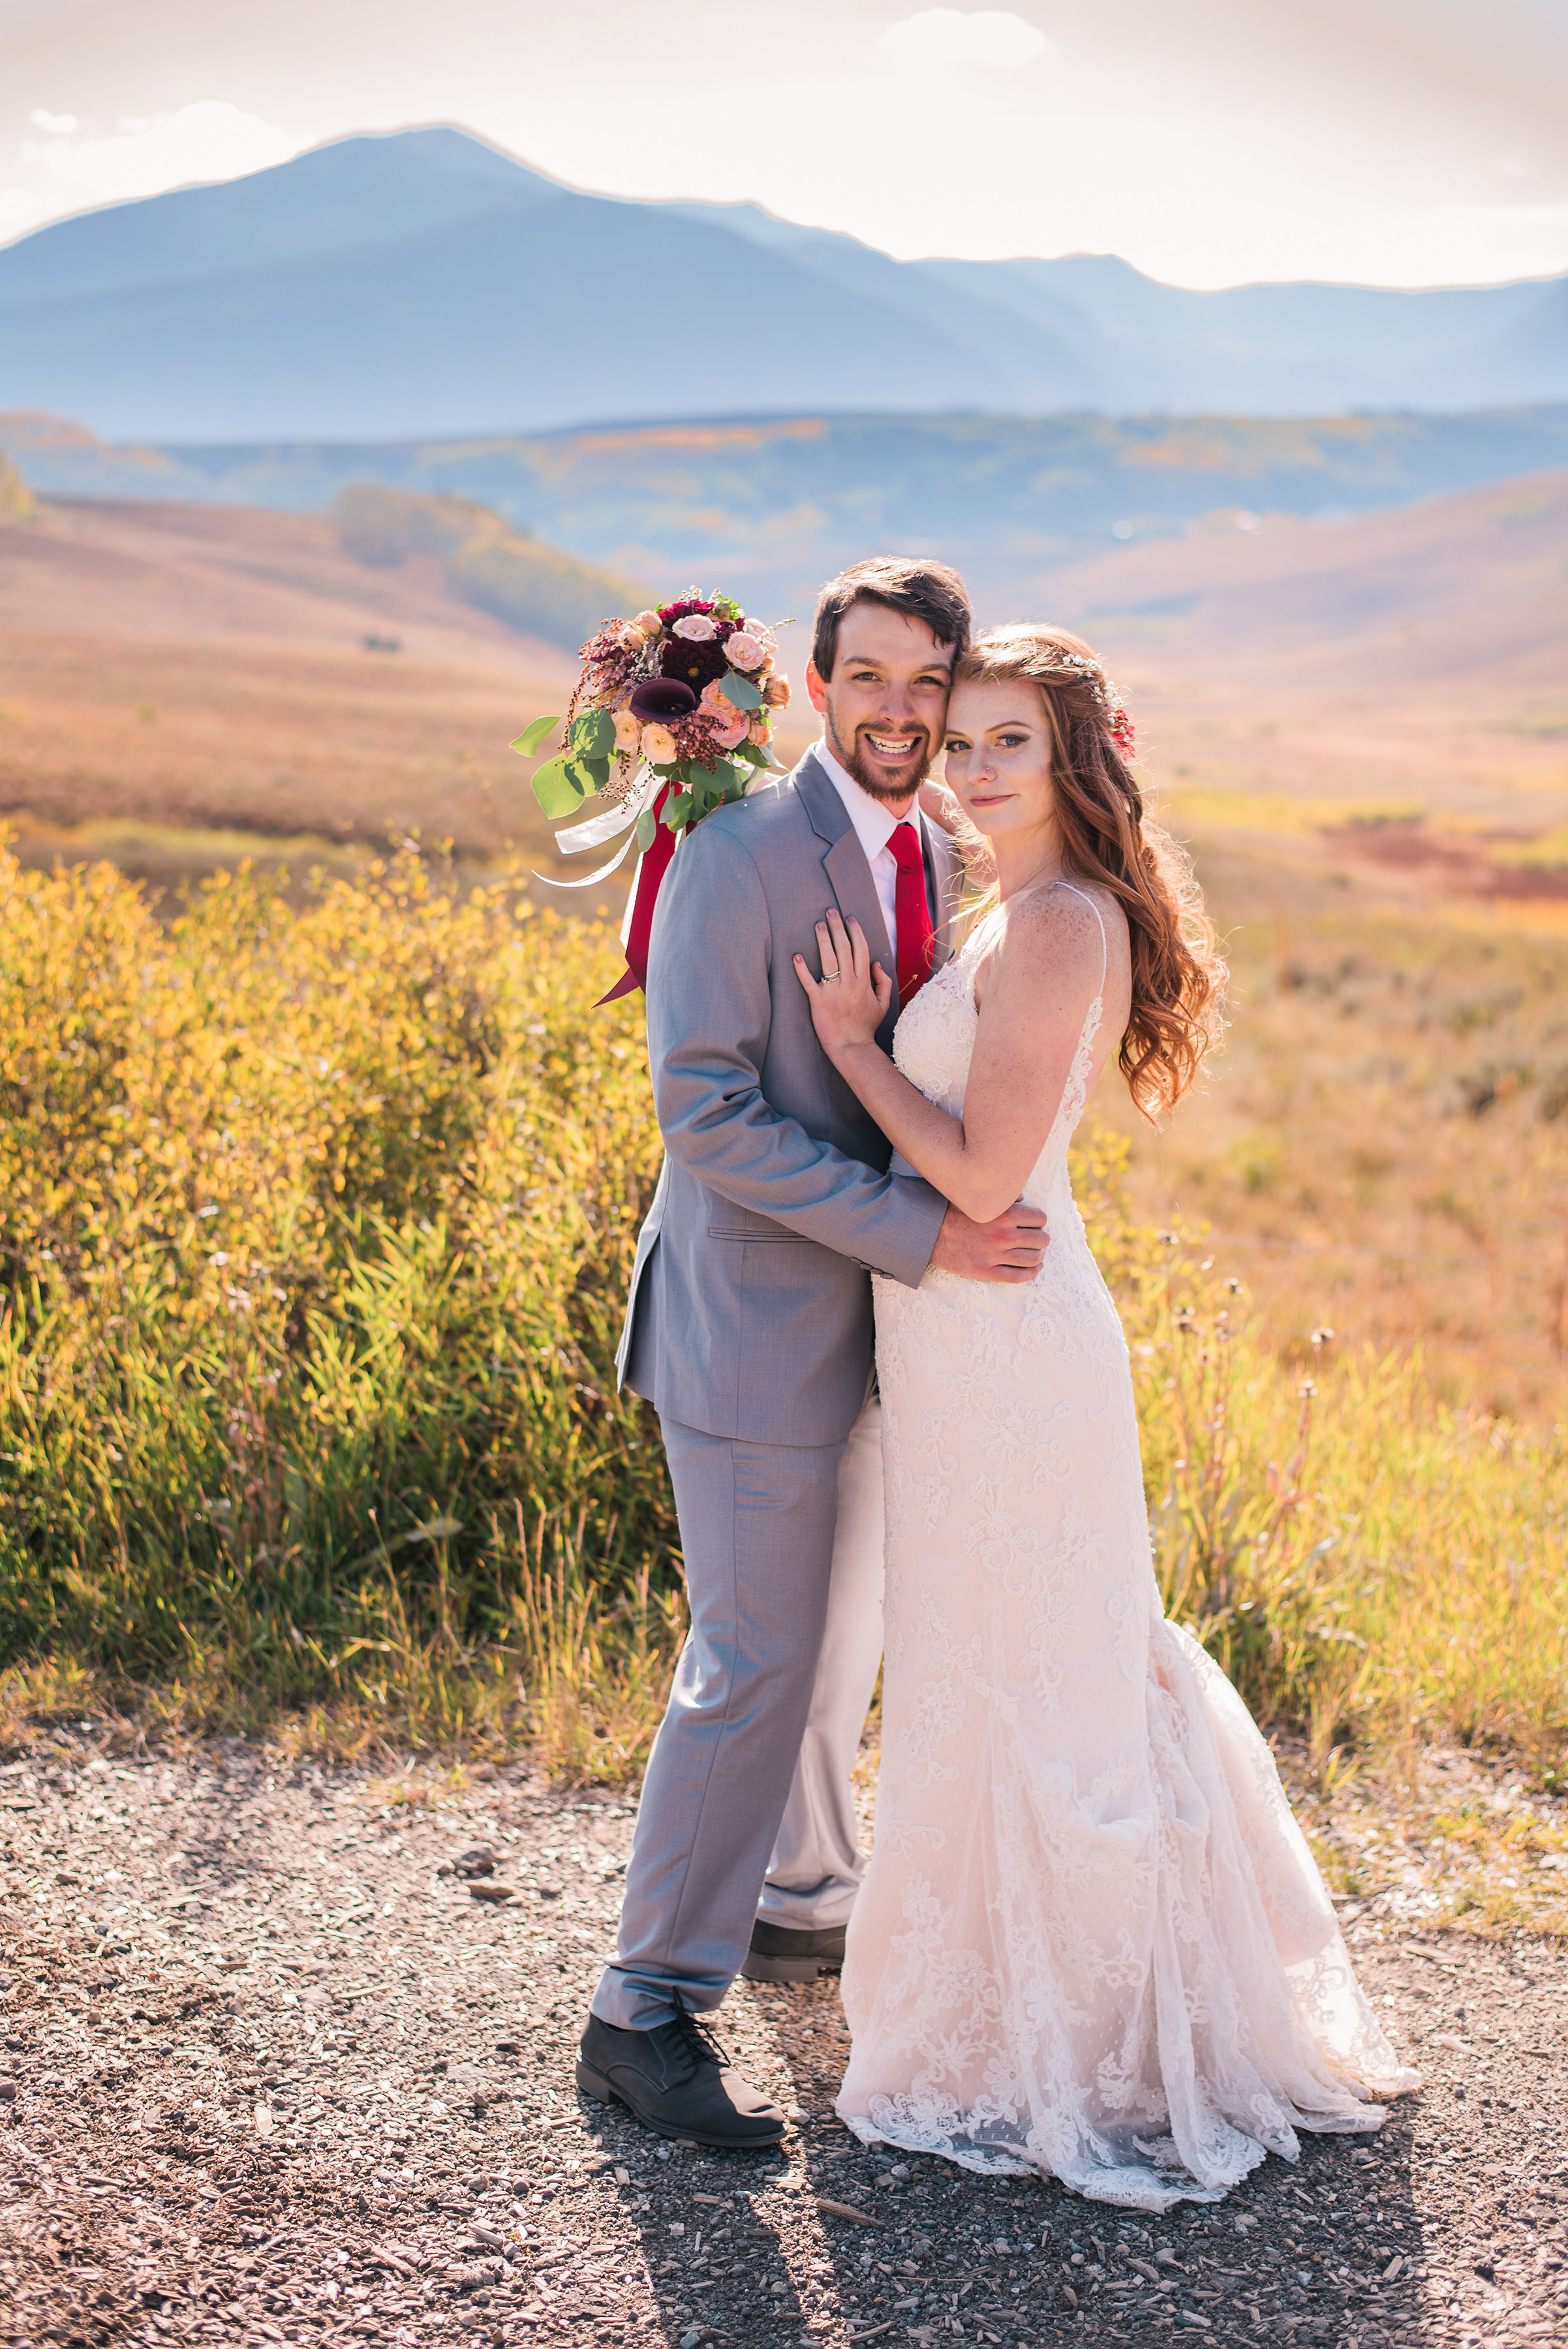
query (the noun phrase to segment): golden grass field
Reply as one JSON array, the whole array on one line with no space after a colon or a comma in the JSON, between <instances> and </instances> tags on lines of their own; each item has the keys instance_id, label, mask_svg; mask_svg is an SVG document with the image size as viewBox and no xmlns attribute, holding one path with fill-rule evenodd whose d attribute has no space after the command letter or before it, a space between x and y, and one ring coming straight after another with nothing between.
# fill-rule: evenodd
<instances>
[{"instance_id":1,"label":"golden grass field","mask_svg":"<svg viewBox=\"0 0 1568 2349\"><path fill-rule=\"evenodd\" d=\"M4 868L9 1015L5 1227L14 1303L0 1332L3 1720L98 1710L131 1736L227 1724L339 1753L389 1742L472 1759L524 1738L568 1775L625 1775L645 1754L680 1619L663 1475L639 1412L607 1396L606 1366L629 1236L657 1162L632 1007L587 1011L613 960L618 889L589 892L586 925L535 926L556 859L507 740L569 691L573 664L457 603L431 570L366 571L318 517L48 505L0 532L0 808L19 859ZM1568 1924L1551 1865L1568 1852L1549 1794L1568 1782L1564 1424L1568 1288L1568 481L1557 477L1321 530L1265 520L1086 559L996 602L1066 619L1106 653L1137 717L1148 792L1192 853L1233 963L1231 1032L1201 1089L1158 1134L1104 1081L1080 1168L1097 1242L1129 1319L1163 1583L1282 1740L1326 1863L1354 1894L1395 1789L1402 1865L1464 1922ZM278 899L225 887L181 914L181 885L251 861ZM78 869L98 857L151 885L145 904ZM547 1212L569 1162L571 1214Z\"/></svg>"},{"instance_id":2,"label":"golden grass field","mask_svg":"<svg viewBox=\"0 0 1568 2349\"><path fill-rule=\"evenodd\" d=\"M1495 1413L1550 1418L1562 1405L1568 1324L1568 480L1545 476L1326 528L1275 518L1121 550L992 591L996 613L1030 608L1066 618L1107 654L1138 719L1146 779L1168 823L1191 844L1235 968L1231 1037L1206 1085L1163 1135L1144 1130L1108 1082L1096 1113L1132 1139L1132 1195L1152 1224L1212 1232L1289 1350L1326 1321L1347 1347L1419 1346L1441 1392ZM26 864L97 854L158 885L255 859L347 872L364 843L451 842L461 874L577 870L556 858L507 740L527 716L563 705L574 664L455 600L432 564L375 571L350 559L327 518L159 506L45 504L36 521L0 529L0 806ZM805 630L792 629L786 660L799 678ZM583 910L620 908L617 884ZM786 759L810 737L785 721Z\"/></svg>"},{"instance_id":3,"label":"golden grass field","mask_svg":"<svg viewBox=\"0 0 1568 2349\"><path fill-rule=\"evenodd\" d=\"M681 1629L678 1537L652 1414L615 1387L611 1365L631 1248L659 1163L635 1001L593 1009L618 959L607 924L565 922L505 888L444 889L429 859L411 854L286 895L264 879L221 880L161 923L134 885L105 864L39 874L0 854L0 1233L7 1270L0 1331L0 1741L88 1714L116 1740L252 1731L292 1750L494 1757L525 1745L568 1779L625 1778L645 1760ZM1429 1756L1463 1749L1528 1797L1502 1812L1444 1779L1441 1833L1481 1856L1462 1913L1483 1924L1501 1918L1487 1859L1505 1828L1525 1857L1568 1848L1551 1795L1568 1783L1567 1433L1446 1406L1415 1359L1308 1336L1303 1361L1207 1242L1157 1237L1128 1199L1124 1144L1091 1127L1074 1177L1130 1340L1157 1566L1168 1607L1201 1637L1335 1818L1353 1775L1430 1809ZM1552 1875L1505 1911L1568 1923Z\"/></svg>"}]
</instances>

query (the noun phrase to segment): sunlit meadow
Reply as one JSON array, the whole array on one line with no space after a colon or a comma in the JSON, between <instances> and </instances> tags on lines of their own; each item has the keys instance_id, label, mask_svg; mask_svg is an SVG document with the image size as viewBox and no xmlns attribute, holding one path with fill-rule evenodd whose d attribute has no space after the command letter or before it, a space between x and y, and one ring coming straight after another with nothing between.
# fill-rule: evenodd
<instances>
[{"instance_id":1,"label":"sunlit meadow","mask_svg":"<svg viewBox=\"0 0 1568 2349\"><path fill-rule=\"evenodd\" d=\"M8 1721L109 1716L130 1735L230 1727L338 1754L413 1750L468 1762L526 1746L564 1776L627 1777L645 1757L682 1626L677 1534L652 1413L614 1390L612 1358L635 1233L659 1169L638 1002L592 1009L619 962L610 932L543 915L504 889L460 898L413 854L305 889L242 874L202 886L171 923L108 865L39 874L0 856L0 1667ZM1101 1129L1080 1150L1077 1184L1133 1345L1158 1564L1168 1603L1224 1663L1265 1723L1294 1737L1321 1791L1368 1763L1395 1778L1434 1740L1508 1760L1538 1789L1568 1771L1568 1437L1561 1425L1512 1423L1441 1400L1414 1353L1273 1341L1221 1253L1143 1228L1129 1213L1124 1141Z\"/></svg>"}]
</instances>

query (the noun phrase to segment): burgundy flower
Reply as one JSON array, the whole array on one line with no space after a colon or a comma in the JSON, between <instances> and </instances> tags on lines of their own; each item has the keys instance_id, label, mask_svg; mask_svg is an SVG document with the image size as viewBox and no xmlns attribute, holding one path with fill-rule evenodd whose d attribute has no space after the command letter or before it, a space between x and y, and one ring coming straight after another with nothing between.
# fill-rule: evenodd
<instances>
[{"instance_id":1,"label":"burgundy flower","mask_svg":"<svg viewBox=\"0 0 1568 2349\"><path fill-rule=\"evenodd\" d=\"M655 722L669 724L691 713L698 705L699 694L679 678L664 677L647 679L633 689L628 705L632 715L641 723Z\"/></svg>"},{"instance_id":2,"label":"burgundy flower","mask_svg":"<svg viewBox=\"0 0 1568 2349\"><path fill-rule=\"evenodd\" d=\"M694 643L670 635L659 646L659 667L665 678L681 681L699 699L704 686L723 677L729 666L722 637ZM733 631L726 626L723 630L724 638Z\"/></svg>"},{"instance_id":3,"label":"burgundy flower","mask_svg":"<svg viewBox=\"0 0 1568 2349\"><path fill-rule=\"evenodd\" d=\"M711 616L716 608L715 600L701 598L694 594L659 608L659 616L667 629L671 628L680 618L697 613Z\"/></svg>"}]
</instances>

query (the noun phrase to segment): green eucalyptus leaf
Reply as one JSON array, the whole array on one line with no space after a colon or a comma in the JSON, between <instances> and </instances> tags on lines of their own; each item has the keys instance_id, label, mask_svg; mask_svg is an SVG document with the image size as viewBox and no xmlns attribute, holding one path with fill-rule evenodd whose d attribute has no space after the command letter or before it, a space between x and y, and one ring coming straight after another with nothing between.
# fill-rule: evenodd
<instances>
[{"instance_id":1,"label":"green eucalyptus leaf","mask_svg":"<svg viewBox=\"0 0 1568 2349\"><path fill-rule=\"evenodd\" d=\"M571 748L581 758L607 757L615 748L615 728L611 714L604 709L593 709L580 712L574 719L571 730Z\"/></svg>"},{"instance_id":2,"label":"green eucalyptus leaf","mask_svg":"<svg viewBox=\"0 0 1568 2349\"><path fill-rule=\"evenodd\" d=\"M657 828L657 821L652 808L645 808L638 819L635 833L636 844L639 853L645 853L652 846Z\"/></svg>"},{"instance_id":3,"label":"green eucalyptus leaf","mask_svg":"<svg viewBox=\"0 0 1568 2349\"><path fill-rule=\"evenodd\" d=\"M562 722L560 717L556 715L541 717L532 721L510 745L513 750L524 757L534 757L549 733Z\"/></svg>"},{"instance_id":4,"label":"green eucalyptus leaf","mask_svg":"<svg viewBox=\"0 0 1568 2349\"><path fill-rule=\"evenodd\" d=\"M688 792L671 795L665 804L661 820L673 832L683 828L691 819L693 806L693 795Z\"/></svg>"},{"instance_id":5,"label":"green eucalyptus leaf","mask_svg":"<svg viewBox=\"0 0 1568 2349\"><path fill-rule=\"evenodd\" d=\"M569 756L566 762L568 773L581 783L585 796L603 791L608 780L610 761L606 757Z\"/></svg>"},{"instance_id":6,"label":"green eucalyptus leaf","mask_svg":"<svg viewBox=\"0 0 1568 2349\"><path fill-rule=\"evenodd\" d=\"M753 711L763 706L763 690L749 678L732 669L728 671L720 682L722 693L739 709Z\"/></svg>"},{"instance_id":7,"label":"green eucalyptus leaf","mask_svg":"<svg viewBox=\"0 0 1568 2349\"><path fill-rule=\"evenodd\" d=\"M575 765L563 755L559 755L535 771L531 781L535 795L545 817L555 820L574 812L589 792L590 786L576 778Z\"/></svg>"}]
</instances>

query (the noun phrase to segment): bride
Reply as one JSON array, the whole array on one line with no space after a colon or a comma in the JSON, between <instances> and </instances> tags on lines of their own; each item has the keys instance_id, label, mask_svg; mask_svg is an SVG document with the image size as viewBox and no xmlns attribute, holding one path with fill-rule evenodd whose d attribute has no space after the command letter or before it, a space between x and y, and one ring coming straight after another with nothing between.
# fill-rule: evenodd
<instances>
[{"instance_id":1,"label":"bride","mask_svg":"<svg viewBox=\"0 0 1568 2349\"><path fill-rule=\"evenodd\" d=\"M1255 1725L1223 1674L1189 1634L1165 1619L1153 1573L1127 1344L1071 1196L1066 1149L1088 1094L1112 1051L1141 1110L1173 1108L1216 1032L1223 965L1174 845L1144 822L1119 701L1089 648L1062 631L1019 626L985 636L957 666L946 735L946 781L994 856L996 900L898 1022L891 1060L873 1041L892 988L855 921L819 924L820 980L795 957L822 1047L899 1153L966 1215L983 1223L1020 1197L1048 1213L1052 1245L1032 1286L993 1286L931 1270L918 1289L875 1282L888 1530L882 1759L873 1855L850 1924L842 1990L854 2046L837 2111L861 2138L942 2154L971 2170L1052 2173L1088 2198L1147 2210L1219 2197L1272 2151L1295 2158L1298 2129L1362 2132L1383 2122L1376 2098L1412 2089L1354 1977L1331 1904Z\"/></svg>"}]
</instances>

